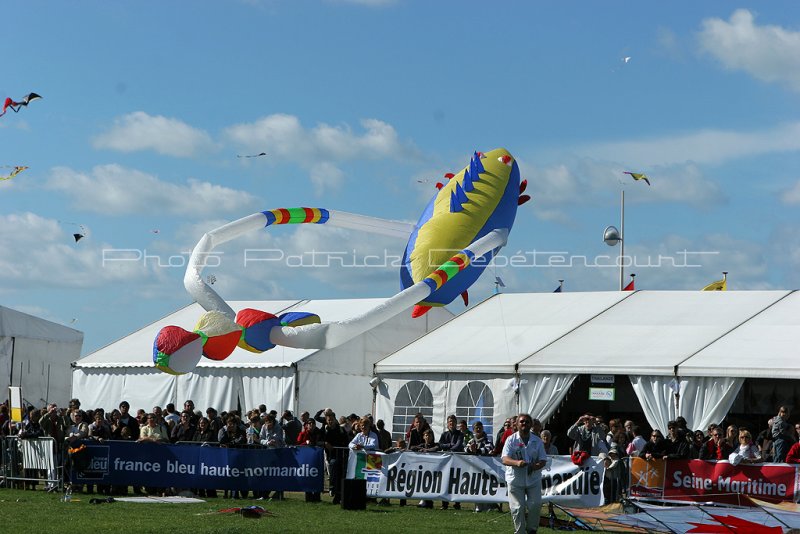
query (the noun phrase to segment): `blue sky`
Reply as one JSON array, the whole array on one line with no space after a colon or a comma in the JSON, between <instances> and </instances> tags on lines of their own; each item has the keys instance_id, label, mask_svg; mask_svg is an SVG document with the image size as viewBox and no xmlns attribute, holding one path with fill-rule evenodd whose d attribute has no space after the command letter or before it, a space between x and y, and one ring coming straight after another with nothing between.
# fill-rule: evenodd
<instances>
[{"instance_id":1,"label":"blue sky","mask_svg":"<svg viewBox=\"0 0 800 534\"><path fill-rule=\"evenodd\" d=\"M603 228L620 222L620 190L625 190L625 252L639 290L697 290L729 271L729 290L795 289L800 283L800 3L783 1L735 5L729 2L631 2L307 1L79 2L8 2L0 96L18 99L33 91L44 98L0 118L0 166L28 165L30 169L0 185L1 304L83 330L85 355L192 302L182 285L185 259L204 232L255 212L279 207L312 206L415 222L444 173L463 169L473 151L505 147L516 156L533 200L520 208L508 244L498 262L470 290L473 305L492 294L499 275L511 292L552 291L563 278L566 291L611 291L619 288L618 249L602 243ZM203 273L216 276L215 289L228 300L311 299L391 296L400 287L397 267L296 267L288 259L319 250L357 259L367 255L401 256L404 241L309 225L249 235L220 249L224 261ZM243 249L281 250L284 260L253 265L243 263ZM653 186L631 180L623 171L647 172ZM76 244L71 236L80 224L88 235ZM264 151L267 157L236 158Z\"/></svg>"}]
</instances>

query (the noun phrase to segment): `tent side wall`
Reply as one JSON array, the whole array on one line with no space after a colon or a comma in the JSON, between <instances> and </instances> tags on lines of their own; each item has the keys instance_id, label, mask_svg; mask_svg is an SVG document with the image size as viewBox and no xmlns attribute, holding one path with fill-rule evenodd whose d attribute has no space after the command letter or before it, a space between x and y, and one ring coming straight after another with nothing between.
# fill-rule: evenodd
<instances>
[{"instance_id":1,"label":"tent side wall","mask_svg":"<svg viewBox=\"0 0 800 534\"><path fill-rule=\"evenodd\" d=\"M242 401L244 410L256 408L261 404L265 404L269 410L275 409L280 414L287 409L294 410L296 398L296 369L292 366L284 367L265 367L247 368L236 370L241 373L242 387Z\"/></svg>"},{"instance_id":2,"label":"tent side wall","mask_svg":"<svg viewBox=\"0 0 800 534\"><path fill-rule=\"evenodd\" d=\"M49 402L55 402L62 406L66 405L70 397L71 377L70 362L79 357L83 340L68 342L16 337L12 339L6 338L0 344L3 362L0 367L6 371L0 380L0 386L5 393L9 385L21 386L24 400L29 403L40 406Z\"/></svg>"},{"instance_id":3,"label":"tent side wall","mask_svg":"<svg viewBox=\"0 0 800 534\"><path fill-rule=\"evenodd\" d=\"M132 413L141 408L149 412L155 405L162 406L170 402L177 403L177 391L176 376L164 373L154 368L131 367L127 368L110 368L78 367L72 371L73 390L72 395L80 400L82 408L104 408L107 412L117 407L122 400L129 401Z\"/></svg>"},{"instance_id":4,"label":"tent side wall","mask_svg":"<svg viewBox=\"0 0 800 534\"><path fill-rule=\"evenodd\" d=\"M393 373L379 375L381 381L378 387L375 417L385 421L387 430L394 435L405 433L409 418L418 408L412 408L403 401L411 388L412 397L419 399L427 397L433 400L430 406L421 406L423 413L428 409L432 414L428 421L437 437L445 430L446 417L450 414L456 414L459 419L467 419L469 426L476 420L481 420L492 439L507 417L518 413L519 408L517 396L512 386L513 374L443 373ZM418 386L409 383L422 384L422 395L416 395Z\"/></svg>"},{"instance_id":5,"label":"tent side wall","mask_svg":"<svg viewBox=\"0 0 800 534\"><path fill-rule=\"evenodd\" d=\"M299 401L298 412L309 411L312 417L319 409L332 408L338 416L354 413L360 416L372 412L373 389L368 385L371 377L360 375L337 374L333 375L329 373L313 371L306 371L298 374L300 396Z\"/></svg>"}]
</instances>

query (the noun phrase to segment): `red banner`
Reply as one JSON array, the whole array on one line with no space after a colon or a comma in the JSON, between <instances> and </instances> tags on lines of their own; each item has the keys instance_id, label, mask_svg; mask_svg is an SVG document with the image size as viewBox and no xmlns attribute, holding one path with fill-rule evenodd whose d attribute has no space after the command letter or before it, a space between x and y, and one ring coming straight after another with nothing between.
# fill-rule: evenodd
<instances>
[{"instance_id":1,"label":"red banner","mask_svg":"<svg viewBox=\"0 0 800 534\"><path fill-rule=\"evenodd\" d=\"M665 463L663 498L696 501L709 501L747 505L738 496L743 495L753 497L769 502L796 501L795 487L797 478L797 469L795 465L772 463L763 464L733 465L727 462L717 462L698 460L670 460Z\"/></svg>"}]
</instances>

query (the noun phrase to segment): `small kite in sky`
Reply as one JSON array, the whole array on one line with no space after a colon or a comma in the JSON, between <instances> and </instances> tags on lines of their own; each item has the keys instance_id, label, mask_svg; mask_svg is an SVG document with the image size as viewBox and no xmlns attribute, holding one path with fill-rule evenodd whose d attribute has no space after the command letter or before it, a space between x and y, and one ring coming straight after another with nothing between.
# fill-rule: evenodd
<instances>
[{"instance_id":1,"label":"small kite in sky","mask_svg":"<svg viewBox=\"0 0 800 534\"><path fill-rule=\"evenodd\" d=\"M0 113L0 117L5 114L9 108L16 113L22 106L26 107L31 101L42 98L41 96L35 93L28 93L20 102L15 101L8 97L5 99L2 110Z\"/></svg>"},{"instance_id":2,"label":"small kite in sky","mask_svg":"<svg viewBox=\"0 0 800 534\"><path fill-rule=\"evenodd\" d=\"M11 168L13 169L9 175L5 176L0 176L0 181L12 179L13 178L23 171L30 167L24 166L12 166L14 167L6 166L2 167L5 168Z\"/></svg>"},{"instance_id":3,"label":"small kite in sky","mask_svg":"<svg viewBox=\"0 0 800 534\"><path fill-rule=\"evenodd\" d=\"M623 57L622 60L625 64L629 63L629 62L631 59L630 55L625 57Z\"/></svg>"},{"instance_id":4,"label":"small kite in sky","mask_svg":"<svg viewBox=\"0 0 800 534\"><path fill-rule=\"evenodd\" d=\"M72 234L74 239L76 243L88 235L87 229L81 224L73 222L64 221L58 220L59 223L72 226L74 229Z\"/></svg>"},{"instance_id":5,"label":"small kite in sky","mask_svg":"<svg viewBox=\"0 0 800 534\"><path fill-rule=\"evenodd\" d=\"M251 158L264 156L268 155L264 152L262 152L258 154L246 155L237 155L238 158Z\"/></svg>"},{"instance_id":6,"label":"small kite in sky","mask_svg":"<svg viewBox=\"0 0 800 534\"><path fill-rule=\"evenodd\" d=\"M624 174L627 174L632 176L634 180L638 181L640 180L644 180L647 184L649 186L651 185L649 180L647 176L645 174L641 173L637 173L629 172L625 171Z\"/></svg>"}]
</instances>

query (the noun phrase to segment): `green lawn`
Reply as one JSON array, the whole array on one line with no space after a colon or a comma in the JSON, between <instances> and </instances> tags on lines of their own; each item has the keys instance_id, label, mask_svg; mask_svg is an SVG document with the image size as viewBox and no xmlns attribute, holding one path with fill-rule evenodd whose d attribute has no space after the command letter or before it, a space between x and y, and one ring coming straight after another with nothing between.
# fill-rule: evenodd
<instances>
[{"instance_id":1,"label":"green lawn","mask_svg":"<svg viewBox=\"0 0 800 534\"><path fill-rule=\"evenodd\" d=\"M440 510L438 506L434 509L419 509L414 505L419 501L409 501L410 506L400 507L395 499L387 506L368 502L366 511L349 511L331 503L326 494L321 503L306 503L302 493L287 493L284 501L233 500L220 497L193 504L145 504L121 502L90 504L89 499L103 497L98 495L76 494L70 503L61 502L62 495L47 493L41 490L33 491L0 488L0 509L2 513L2 532L38 532L44 533L85 532L92 534L103 532L167 533L176 532L232 534L258 531L312 534L384 532L388 534L411 533L456 532L483 533L514 532L507 504L504 513L496 511L473 513L474 506L464 504L464 510ZM254 519L244 518L239 515L218 513L222 508L245 507L258 504L275 515ZM540 527L539 533L551 533L556 531Z\"/></svg>"}]
</instances>

